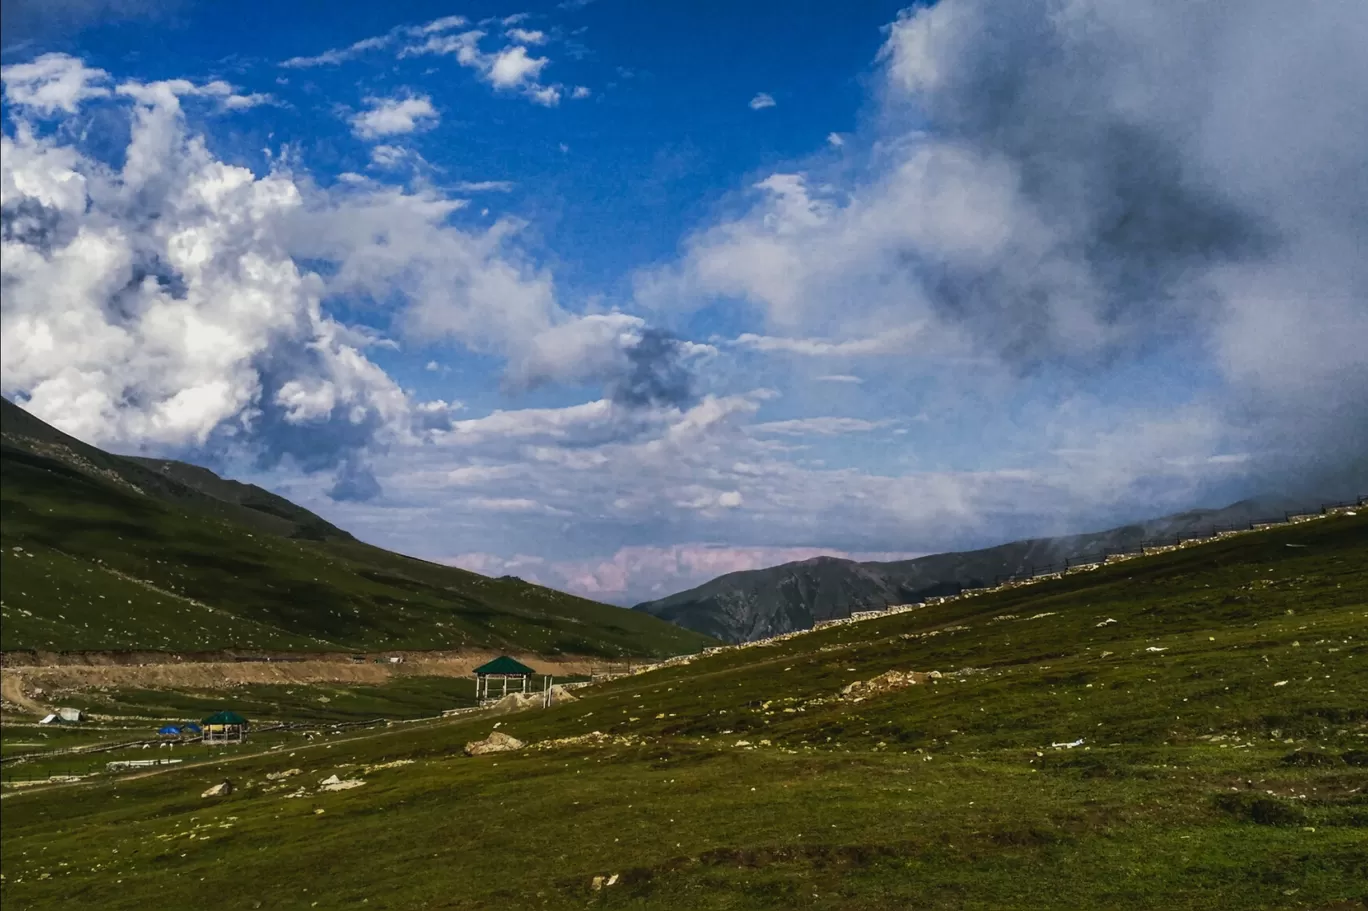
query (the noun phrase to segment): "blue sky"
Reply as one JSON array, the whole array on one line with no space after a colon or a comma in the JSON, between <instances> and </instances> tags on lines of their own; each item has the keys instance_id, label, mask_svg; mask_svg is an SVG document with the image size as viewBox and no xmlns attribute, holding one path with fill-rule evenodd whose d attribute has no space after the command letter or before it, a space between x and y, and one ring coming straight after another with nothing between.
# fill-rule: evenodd
<instances>
[{"instance_id":1,"label":"blue sky","mask_svg":"<svg viewBox=\"0 0 1368 911\"><path fill-rule=\"evenodd\" d=\"M1291 16L1279 7L1087 0L1062 11L1036 0L1003 11L984 0L945 0L937 5L641 4L152 4L137 0L65 0L4 7L4 392L64 429L109 448L186 457L277 489L381 545L490 572L511 572L622 604L662 595L723 572L827 552L888 557L1077 529L1260 493L1335 494L1365 482L1365 272L1353 239L1365 236L1365 75L1352 50L1368 19L1351 3Z\"/></svg>"}]
</instances>

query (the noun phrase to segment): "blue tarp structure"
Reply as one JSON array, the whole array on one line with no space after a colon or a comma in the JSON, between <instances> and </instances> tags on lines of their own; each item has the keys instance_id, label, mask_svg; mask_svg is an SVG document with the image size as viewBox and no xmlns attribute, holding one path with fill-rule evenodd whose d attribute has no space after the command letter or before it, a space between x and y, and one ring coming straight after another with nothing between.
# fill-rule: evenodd
<instances>
[{"instance_id":1,"label":"blue tarp structure","mask_svg":"<svg viewBox=\"0 0 1368 911\"><path fill-rule=\"evenodd\" d=\"M181 729L177 726L173 725L168 725L159 729L158 733L162 735L178 735L181 733Z\"/></svg>"},{"instance_id":2,"label":"blue tarp structure","mask_svg":"<svg viewBox=\"0 0 1368 911\"><path fill-rule=\"evenodd\" d=\"M199 725L194 723L187 723L182 726L182 731L186 733L199 734L201 733L201 729Z\"/></svg>"}]
</instances>

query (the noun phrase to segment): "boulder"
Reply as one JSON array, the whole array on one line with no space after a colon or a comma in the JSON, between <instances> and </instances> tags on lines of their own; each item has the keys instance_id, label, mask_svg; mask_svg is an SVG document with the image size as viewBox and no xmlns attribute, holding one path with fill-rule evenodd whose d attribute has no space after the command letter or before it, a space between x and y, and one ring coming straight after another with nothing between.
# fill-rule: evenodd
<instances>
[{"instance_id":1,"label":"boulder","mask_svg":"<svg viewBox=\"0 0 1368 911\"><path fill-rule=\"evenodd\" d=\"M561 685L553 685L550 690L550 700L552 705L557 705L577 701L578 698L572 692Z\"/></svg>"},{"instance_id":2,"label":"boulder","mask_svg":"<svg viewBox=\"0 0 1368 911\"><path fill-rule=\"evenodd\" d=\"M365 782L360 779L352 779L342 780L335 774L319 782L319 791L340 791L362 786Z\"/></svg>"},{"instance_id":3,"label":"boulder","mask_svg":"<svg viewBox=\"0 0 1368 911\"><path fill-rule=\"evenodd\" d=\"M503 714L541 706L543 697L539 694L509 693L490 706L488 710L491 714Z\"/></svg>"},{"instance_id":4,"label":"boulder","mask_svg":"<svg viewBox=\"0 0 1368 911\"><path fill-rule=\"evenodd\" d=\"M496 731L483 740L470 742L465 745L464 751L467 756L477 756L485 754L518 750L524 748L524 743L509 735Z\"/></svg>"},{"instance_id":5,"label":"boulder","mask_svg":"<svg viewBox=\"0 0 1368 911\"><path fill-rule=\"evenodd\" d=\"M233 785L229 780L225 780L204 791L200 797L206 798L226 796L232 793L234 789Z\"/></svg>"},{"instance_id":6,"label":"boulder","mask_svg":"<svg viewBox=\"0 0 1368 911\"><path fill-rule=\"evenodd\" d=\"M297 775L302 774L302 769L294 768L279 772L267 773L265 777L267 780L274 781L288 778Z\"/></svg>"}]
</instances>

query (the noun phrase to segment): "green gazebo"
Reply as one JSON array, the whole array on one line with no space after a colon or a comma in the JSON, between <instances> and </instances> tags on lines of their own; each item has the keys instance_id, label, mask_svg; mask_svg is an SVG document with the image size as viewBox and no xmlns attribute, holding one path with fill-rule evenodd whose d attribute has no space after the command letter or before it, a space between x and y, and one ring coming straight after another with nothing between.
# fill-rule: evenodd
<instances>
[{"instance_id":1,"label":"green gazebo","mask_svg":"<svg viewBox=\"0 0 1368 911\"><path fill-rule=\"evenodd\" d=\"M509 679L514 680L516 688L520 682L521 692L526 695L531 678L536 673L527 666L508 656L501 656L475 669L477 704L483 704L493 698L490 693L490 681L497 679L503 684L499 698L507 695L509 691Z\"/></svg>"},{"instance_id":2,"label":"green gazebo","mask_svg":"<svg viewBox=\"0 0 1368 911\"><path fill-rule=\"evenodd\" d=\"M204 719L202 723L202 741L206 743L240 743L244 740L249 723L242 715L229 710L221 710Z\"/></svg>"}]
</instances>

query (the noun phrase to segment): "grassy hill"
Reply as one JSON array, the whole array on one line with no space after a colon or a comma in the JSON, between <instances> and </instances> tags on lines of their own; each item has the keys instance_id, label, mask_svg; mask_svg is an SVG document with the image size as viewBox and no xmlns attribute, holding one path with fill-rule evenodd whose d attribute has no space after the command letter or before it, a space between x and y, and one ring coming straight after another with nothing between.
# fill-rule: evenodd
<instances>
[{"instance_id":1,"label":"grassy hill","mask_svg":"<svg viewBox=\"0 0 1368 911\"><path fill-rule=\"evenodd\" d=\"M365 544L312 513L260 488L223 479L204 469L175 461L122 458L82 444L3 400L0 449L0 648L53 650L422 649L486 646L551 654L666 655L695 651L711 640L656 619L508 578L496 579L391 553Z\"/></svg>"},{"instance_id":2,"label":"grassy hill","mask_svg":"<svg viewBox=\"0 0 1368 911\"><path fill-rule=\"evenodd\" d=\"M488 735L496 720L480 716L310 744L142 777L5 798L4 905L17 908L191 906L205 895L229 895L237 907L303 908L940 909L1354 909L1368 901L1368 516L1339 516L1222 540L1031 585L710 656L593 687L570 705L497 719L527 749L472 759L460 755L463 742ZM227 776L238 788L226 799L203 799L199 792ZM318 784L333 773L365 784L332 794ZM925 673L910 686L889 671Z\"/></svg>"},{"instance_id":3,"label":"grassy hill","mask_svg":"<svg viewBox=\"0 0 1368 911\"><path fill-rule=\"evenodd\" d=\"M1099 555L1138 550L1142 545L1209 534L1213 528L1248 527L1251 522L1282 519L1286 511L1306 511L1306 505L1278 497L1242 501L1220 509L1200 509L1092 533L1017 541L973 551L941 553L899 562L860 562L826 556L760 569L728 573L697 587L633 608L729 642L745 642L812 627L816 622L847 617L854 613L992 585L995 578L1022 575L1082 558L1101 559Z\"/></svg>"}]
</instances>

